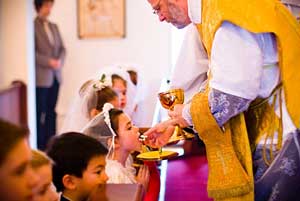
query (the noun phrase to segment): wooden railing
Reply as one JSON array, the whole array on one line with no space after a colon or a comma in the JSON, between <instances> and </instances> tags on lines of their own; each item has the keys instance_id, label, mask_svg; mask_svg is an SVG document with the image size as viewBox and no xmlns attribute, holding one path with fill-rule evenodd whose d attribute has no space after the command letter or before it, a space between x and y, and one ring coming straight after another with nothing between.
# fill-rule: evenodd
<instances>
[{"instance_id":1,"label":"wooden railing","mask_svg":"<svg viewBox=\"0 0 300 201\"><path fill-rule=\"evenodd\" d=\"M0 89L0 118L8 121L20 126L28 128L27 127L28 124L27 119L27 92L26 85L21 81L14 81L9 87L2 89Z\"/></svg>"},{"instance_id":2,"label":"wooden railing","mask_svg":"<svg viewBox=\"0 0 300 201\"><path fill-rule=\"evenodd\" d=\"M144 195L143 188L141 184L107 184L105 185L101 185L96 189L93 192L90 196L88 200L89 201L142 201Z\"/></svg>"}]
</instances>

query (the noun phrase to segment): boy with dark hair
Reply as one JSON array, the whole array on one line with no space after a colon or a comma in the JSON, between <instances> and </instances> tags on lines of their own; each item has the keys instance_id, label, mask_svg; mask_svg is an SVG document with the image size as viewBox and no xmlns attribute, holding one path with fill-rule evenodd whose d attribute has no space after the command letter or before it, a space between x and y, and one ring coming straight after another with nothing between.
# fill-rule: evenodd
<instances>
[{"instance_id":1,"label":"boy with dark hair","mask_svg":"<svg viewBox=\"0 0 300 201\"><path fill-rule=\"evenodd\" d=\"M0 200L11 201L15 201L32 200L34 196L34 189L37 185L37 177L34 173L30 165L31 155L31 150L28 144L28 130L16 126L7 122L0 120L0 186Z\"/></svg>"},{"instance_id":2,"label":"boy with dark hair","mask_svg":"<svg viewBox=\"0 0 300 201\"><path fill-rule=\"evenodd\" d=\"M108 150L95 139L80 133L70 132L54 137L50 142L47 148L47 153L53 160L55 164L53 166L53 181L58 191L62 192L61 200L70 200L75 201L86 200L93 189L100 184L104 184L108 179L105 172L105 158Z\"/></svg>"}]
</instances>

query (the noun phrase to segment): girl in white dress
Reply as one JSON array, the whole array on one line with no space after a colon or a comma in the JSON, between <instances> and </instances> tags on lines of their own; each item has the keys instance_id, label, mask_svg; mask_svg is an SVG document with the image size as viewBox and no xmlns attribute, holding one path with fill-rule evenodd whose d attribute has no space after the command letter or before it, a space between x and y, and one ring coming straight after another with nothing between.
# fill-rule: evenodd
<instances>
[{"instance_id":1,"label":"girl in white dress","mask_svg":"<svg viewBox=\"0 0 300 201\"><path fill-rule=\"evenodd\" d=\"M101 78L89 80L82 85L79 91L78 96L75 101L67 116L61 133L72 131L78 131L98 139L101 143L109 149L106 166L106 171L109 178L108 183L142 183L147 190L149 175L149 171L146 166L142 166L136 177L136 170L132 166L133 161L130 153L134 151L140 151L142 144L139 140L139 135L138 128L132 125L131 120L122 110L112 109L121 107L119 95L112 88L112 76L108 74L103 74Z\"/></svg>"},{"instance_id":2,"label":"girl in white dress","mask_svg":"<svg viewBox=\"0 0 300 201\"><path fill-rule=\"evenodd\" d=\"M112 88L112 82L111 77L105 74L101 74L103 75L97 78L90 79L82 84L78 91L78 93L74 99L74 101L69 110L65 118L62 128L59 133L72 132L81 132L84 127L98 114L102 111L103 105L108 102L112 104L114 107L119 108L120 106L118 95Z\"/></svg>"},{"instance_id":3,"label":"girl in white dress","mask_svg":"<svg viewBox=\"0 0 300 201\"><path fill-rule=\"evenodd\" d=\"M142 144L139 139L140 134L137 127L132 125L131 118L121 110L113 108L112 104L106 103L103 108L102 112L95 117L93 119L83 130L83 134L84 133L97 139L105 146L110 150L107 156L106 167L106 174L108 175L109 179L107 183L139 183L143 185L146 191L147 190L149 179L149 171L147 166L143 165L141 166L137 175L135 169L131 165L131 163L128 159L132 151L141 151Z\"/></svg>"}]
</instances>

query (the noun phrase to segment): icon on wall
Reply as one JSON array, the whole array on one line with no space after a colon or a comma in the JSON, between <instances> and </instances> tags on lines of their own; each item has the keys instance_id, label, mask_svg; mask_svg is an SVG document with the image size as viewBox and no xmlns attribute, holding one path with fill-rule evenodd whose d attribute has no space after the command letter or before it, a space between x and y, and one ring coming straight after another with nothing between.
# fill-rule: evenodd
<instances>
[{"instance_id":1,"label":"icon on wall","mask_svg":"<svg viewBox=\"0 0 300 201\"><path fill-rule=\"evenodd\" d=\"M125 0L78 0L78 25L79 37L83 39L86 38L114 38L112 37L120 38L125 37Z\"/></svg>"}]
</instances>

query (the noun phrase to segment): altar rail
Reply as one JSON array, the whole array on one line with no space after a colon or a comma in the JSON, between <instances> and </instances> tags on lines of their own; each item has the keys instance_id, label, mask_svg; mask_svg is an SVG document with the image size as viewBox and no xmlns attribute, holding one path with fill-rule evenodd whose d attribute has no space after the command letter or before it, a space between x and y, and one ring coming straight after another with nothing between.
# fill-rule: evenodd
<instances>
[{"instance_id":1,"label":"altar rail","mask_svg":"<svg viewBox=\"0 0 300 201\"><path fill-rule=\"evenodd\" d=\"M92 192L88 200L89 201L142 201L144 195L143 188L141 184L108 184L104 185L99 185L99 187Z\"/></svg>"}]
</instances>

